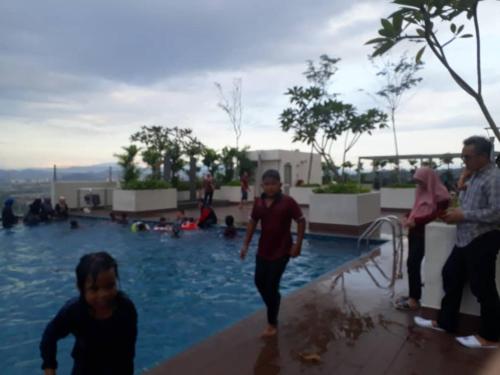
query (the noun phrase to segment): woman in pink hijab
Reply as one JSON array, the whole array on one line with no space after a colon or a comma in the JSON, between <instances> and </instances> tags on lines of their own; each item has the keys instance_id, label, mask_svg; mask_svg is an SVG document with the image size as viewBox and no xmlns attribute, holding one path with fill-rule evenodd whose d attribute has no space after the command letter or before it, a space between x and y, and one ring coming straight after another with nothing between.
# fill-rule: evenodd
<instances>
[{"instance_id":1,"label":"woman in pink hijab","mask_svg":"<svg viewBox=\"0 0 500 375\"><path fill-rule=\"evenodd\" d=\"M422 167L417 169L413 178L417 184L415 196L415 201L412 209L403 225L408 228L409 232L408 236L409 250L407 262L409 289L409 296L401 298L394 303L397 309L414 310L419 308L420 304L422 282L421 281L421 265L425 252L425 225L435 219L448 207L450 197L446 188L435 171L428 167Z\"/></svg>"}]
</instances>

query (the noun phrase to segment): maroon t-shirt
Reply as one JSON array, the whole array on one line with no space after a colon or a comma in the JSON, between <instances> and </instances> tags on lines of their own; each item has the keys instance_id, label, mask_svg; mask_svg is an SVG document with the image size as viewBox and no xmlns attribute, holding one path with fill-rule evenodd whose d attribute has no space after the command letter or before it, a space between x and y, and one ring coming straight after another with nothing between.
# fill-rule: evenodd
<instances>
[{"instance_id":1,"label":"maroon t-shirt","mask_svg":"<svg viewBox=\"0 0 500 375\"><path fill-rule=\"evenodd\" d=\"M256 222L261 221L261 234L259 242L257 255L267 260L275 260L289 255L292 245L291 224L292 218L296 221L303 219L303 215L298 203L292 198L279 193L270 206L266 208L264 196L255 200L251 215L251 219Z\"/></svg>"},{"instance_id":2,"label":"maroon t-shirt","mask_svg":"<svg viewBox=\"0 0 500 375\"><path fill-rule=\"evenodd\" d=\"M248 176L242 176L240 179L240 183L242 190L247 191L249 188L249 180Z\"/></svg>"}]
</instances>

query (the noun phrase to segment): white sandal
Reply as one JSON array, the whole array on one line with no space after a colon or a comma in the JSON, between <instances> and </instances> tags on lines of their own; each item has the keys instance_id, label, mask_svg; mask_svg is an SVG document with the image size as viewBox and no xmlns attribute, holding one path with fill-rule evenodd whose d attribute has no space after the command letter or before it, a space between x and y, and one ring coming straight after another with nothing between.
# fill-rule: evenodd
<instances>
[{"instance_id":1,"label":"white sandal","mask_svg":"<svg viewBox=\"0 0 500 375\"><path fill-rule=\"evenodd\" d=\"M498 348L498 345L482 345L478 339L473 335L469 336L456 337L456 339L459 343L468 348L477 348L490 349L494 349Z\"/></svg>"},{"instance_id":2,"label":"white sandal","mask_svg":"<svg viewBox=\"0 0 500 375\"><path fill-rule=\"evenodd\" d=\"M427 328L442 332L445 330L441 328L433 325L433 321L429 319L425 319L421 317L417 316L415 316L414 319L415 324L420 327L425 328Z\"/></svg>"}]
</instances>

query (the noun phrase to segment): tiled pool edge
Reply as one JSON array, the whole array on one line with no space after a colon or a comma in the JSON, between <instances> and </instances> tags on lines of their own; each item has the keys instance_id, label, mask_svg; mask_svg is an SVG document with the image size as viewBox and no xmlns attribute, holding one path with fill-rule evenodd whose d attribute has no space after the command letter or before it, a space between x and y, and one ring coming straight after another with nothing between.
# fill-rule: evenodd
<instances>
[{"instance_id":1,"label":"tiled pool edge","mask_svg":"<svg viewBox=\"0 0 500 375\"><path fill-rule=\"evenodd\" d=\"M265 321L265 309L263 306L261 309L234 323L222 330L208 337L179 353L166 360L157 366L143 373L143 375L157 375L171 373L169 372L163 372L162 368L172 362L190 355L194 352L201 348L215 344L219 341L220 336L236 329L241 325L248 321L260 321L264 327ZM368 252L363 254L357 258L347 262L336 268L312 280L302 287L292 292L283 298L281 304L284 305L288 300L296 298L310 289L313 289L316 285L351 269L359 267L373 258L380 255L380 246ZM259 332L256 332L252 335L258 336Z\"/></svg>"}]
</instances>

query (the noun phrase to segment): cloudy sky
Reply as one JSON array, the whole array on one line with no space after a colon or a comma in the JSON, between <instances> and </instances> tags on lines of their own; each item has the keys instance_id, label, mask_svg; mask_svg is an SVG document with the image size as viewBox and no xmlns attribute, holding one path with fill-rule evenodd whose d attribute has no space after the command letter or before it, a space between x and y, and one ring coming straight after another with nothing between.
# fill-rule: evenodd
<instances>
[{"instance_id":1,"label":"cloudy sky","mask_svg":"<svg viewBox=\"0 0 500 375\"><path fill-rule=\"evenodd\" d=\"M235 143L232 128L225 114L217 107L218 97L214 82L219 82L229 91L233 79L240 77L243 83L243 135L240 143L255 149L309 149L304 145L291 143L292 135L280 131L279 115L287 105L287 99L283 94L289 86L306 84L303 75L306 60L316 60L322 53L342 58L331 89L362 110L377 104L359 89L374 92L380 85L375 76L375 71L366 58L372 49L363 43L376 36L380 18L391 13L390 0L317 0L313 2L298 0L245 1L241 0L105 0L55 0L37 1L0 1L0 168L84 165L113 161L113 154L129 143L129 135L144 125L158 125L188 127L208 146L218 149ZM400 108L397 118L401 153L457 152L463 137L474 134L485 134L486 123L474 101L459 89L431 54L426 53L422 84L412 92ZM496 66L500 61L500 32L495 15L500 14L500 1L481 2L480 18L483 41L484 95L494 118L500 121L500 102L495 98L500 89L500 72ZM363 136L348 157L353 161L359 155L384 155L393 152L391 131L380 131L371 136ZM457 63L457 70L474 82L473 47L470 40L463 40L449 47L450 58ZM340 144L333 153L340 160Z\"/></svg>"}]
</instances>

